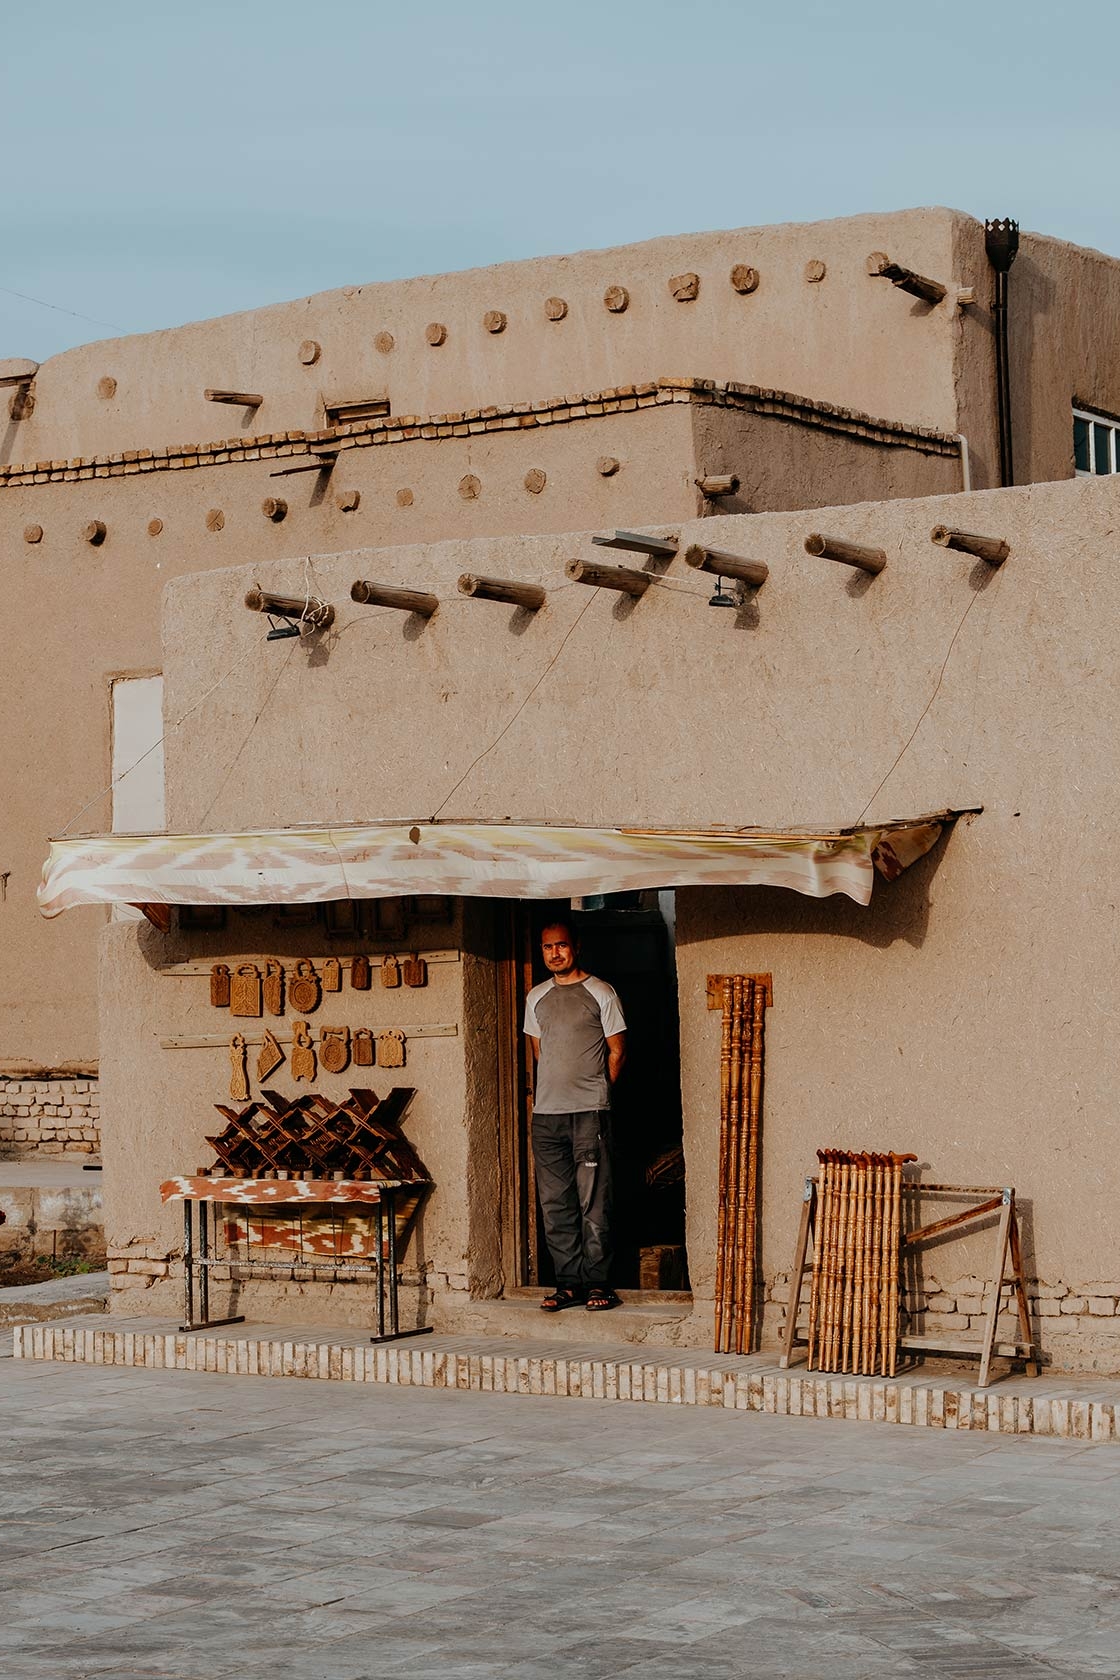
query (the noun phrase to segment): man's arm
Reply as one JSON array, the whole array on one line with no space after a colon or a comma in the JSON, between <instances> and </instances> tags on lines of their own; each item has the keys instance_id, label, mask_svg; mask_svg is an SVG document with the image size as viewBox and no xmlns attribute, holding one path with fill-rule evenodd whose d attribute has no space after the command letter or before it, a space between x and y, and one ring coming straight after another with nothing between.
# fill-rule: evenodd
<instances>
[{"instance_id":1,"label":"man's arm","mask_svg":"<svg viewBox=\"0 0 1120 1680\"><path fill-rule=\"evenodd\" d=\"M540 1038L527 1033L532 1049L534 1064L539 1060L540 1048Z\"/></svg>"},{"instance_id":2,"label":"man's arm","mask_svg":"<svg viewBox=\"0 0 1120 1680\"><path fill-rule=\"evenodd\" d=\"M606 1035L606 1042L608 1050L608 1078L612 1087L617 1081L626 1062L626 1032Z\"/></svg>"}]
</instances>

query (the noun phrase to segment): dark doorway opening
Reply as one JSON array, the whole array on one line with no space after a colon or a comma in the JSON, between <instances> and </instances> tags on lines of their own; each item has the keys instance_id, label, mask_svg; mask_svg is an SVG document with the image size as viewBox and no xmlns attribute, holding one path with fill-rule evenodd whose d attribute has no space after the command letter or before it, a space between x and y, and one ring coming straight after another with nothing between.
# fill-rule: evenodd
<instances>
[{"instance_id":1,"label":"dark doorway opening","mask_svg":"<svg viewBox=\"0 0 1120 1680\"><path fill-rule=\"evenodd\" d=\"M549 977L541 959L540 932L550 921L568 921L581 941L581 966L615 987L627 1022L627 1064L612 1096L615 1186L615 1254L611 1282L622 1289L688 1289L685 1249L685 1195L673 893L634 893L609 894L574 910L569 900L519 904L515 915L521 982L517 1021L524 1092L532 1090L529 1051L520 1029L527 989ZM528 1225L518 1246L524 1257L523 1283L547 1287L555 1282L533 1189L528 1141L530 1101L520 1103L518 1151L529 1171L520 1215Z\"/></svg>"}]
</instances>

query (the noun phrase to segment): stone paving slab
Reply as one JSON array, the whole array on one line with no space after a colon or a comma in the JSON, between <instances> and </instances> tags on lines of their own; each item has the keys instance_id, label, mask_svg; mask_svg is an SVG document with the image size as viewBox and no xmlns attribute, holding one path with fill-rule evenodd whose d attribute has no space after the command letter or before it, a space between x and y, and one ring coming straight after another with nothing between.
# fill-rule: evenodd
<instances>
[{"instance_id":1,"label":"stone paving slab","mask_svg":"<svg viewBox=\"0 0 1120 1680\"><path fill-rule=\"evenodd\" d=\"M90 1158L62 1160L46 1157L13 1161L0 1159L0 1187L27 1187L66 1188L86 1190L101 1188L102 1174L100 1169L86 1171L84 1165Z\"/></svg>"},{"instance_id":2,"label":"stone paving slab","mask_svg":"<svg viewBox=\"0 0 1120 1680\"><path fill-rule=\"evenodd\" d=\"M52 1278L40 1284L0 1288L0 1326L7 1327L55 1319L68 1319L80 1314L106 1314L110 1289L109 1272L103 1271Z\"/></svg>"},{"instance_id":3,"label":"stone paving slab","mask_svg":"<svg viewBox=\"0 0 1120 1680\"><path fill-rule=\"evenodd\" d=\"M1117 1673L1120 1648L1120 1455L1105 1445L954 1431L932 1433L689 1407L570 1404L554 1396L521 1406L509 1395L9 1360L0 1375L0 1671L10 1680L438 1680L913 1680L1076 1680Z\"/></svg>"},{"instance_id":4,"label":"stone paving slab","mask_svg":"<svg viewBox=\"0 0 1120 1680\"><path fill-rule=\"evenodd\" d=\"M362 1331L309 1326L237 1325L185 1335L167 1320L91 1316L78 1321L16 1327L13 1346L16 1359L248 1376L293 1377L326 1381L661 1404L1010 1435L1068 1438L1115 1444L1120 1440L1120 1384L1076 1377L1003 1378L982 1391L959 1374L942 1379L921 1368L890 1380L810 1374L801 1366L783 1372L769 1355L739 1357L676 1349L651 1349L545 1340L427 1336L374 1346Z\"/></svg>"}]
</instances>

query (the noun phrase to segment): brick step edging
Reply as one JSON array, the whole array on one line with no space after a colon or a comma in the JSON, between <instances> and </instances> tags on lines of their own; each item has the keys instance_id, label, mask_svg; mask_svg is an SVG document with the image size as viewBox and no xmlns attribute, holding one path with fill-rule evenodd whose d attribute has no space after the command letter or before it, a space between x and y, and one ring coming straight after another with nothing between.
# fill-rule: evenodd
<instances>
[{"instance_id":1,"label":"brick step edging","mask_svg":"<svg viewBox=\"0 0 1120 1680\"><path fill-rule=\"evenodd\" d=\"M109 1330L50 1324L16 1327L13 1352L16 1358L234 1375L303 1378L501 1393L720 1407L737 1411L1100 1441L1120 1441L1116 1404L1109 1402L933 1384L832 1376L798 1376L772 1371L734 1371L655 1360L471 1353L412 1345L353 1346L301 1340Z\"/></svg>"}]
</instances>

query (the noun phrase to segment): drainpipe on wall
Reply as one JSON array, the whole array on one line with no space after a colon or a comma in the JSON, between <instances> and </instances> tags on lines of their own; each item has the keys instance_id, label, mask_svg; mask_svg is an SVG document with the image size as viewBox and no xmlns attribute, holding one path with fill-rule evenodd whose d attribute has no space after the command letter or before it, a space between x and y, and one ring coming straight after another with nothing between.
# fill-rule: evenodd
<instances>
[{"instance_id":1,"label":"drainpipe on wall","mask_svg":"<svg viewBox=\"0 0 1120 1680\"><path fill-rule=\"evenodd\" d=\"M1007 313L1008 273L1017 253L1019 244L1019 223L1009 218L985 221L985 238L986 254L996 277L993 310L995 322L996 358L997 414L1001 487L1014 484Z\"/></svg>"}]
</instances>

